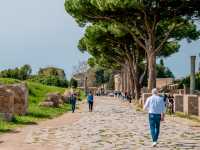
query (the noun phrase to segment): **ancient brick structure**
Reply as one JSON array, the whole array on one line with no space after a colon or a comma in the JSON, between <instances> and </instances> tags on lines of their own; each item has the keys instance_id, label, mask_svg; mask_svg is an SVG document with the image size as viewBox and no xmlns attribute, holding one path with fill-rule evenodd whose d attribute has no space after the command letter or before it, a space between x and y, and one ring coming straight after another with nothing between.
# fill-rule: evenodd
<instances>
[{"instance_id":1,"label":"ancient brick structure","mask_svg":"<svg viewBox=\"0 0 200 150\"><path fill-rule=\"evenodd\" d=\"M162 88L168 85L173 83L174 79L172 78L157 78L156 81L156 88Z\"/></svg>"},{"instance_id":2,"label":"ancient brick structure","mask_svg":"<svg viewBox=\"0 0 200 150\"><path fill-rule=\"evenodd\" d=\"M176 111L183 112L183 102L184 98L183 95L178 94L174 94L175 110Z\"/></svg>"},{"instance_id":3,"label":"ancient brick structure","mask_svg":"<svg viewBox=\"0 0 200 150\"><path fill-rule=\"evenodd\" d=\"M199 110L198 105L199 105L198 102L198 96L196 95L184 95L184 113L190 115L198 115Z\"/></svg>"}]
</instances>

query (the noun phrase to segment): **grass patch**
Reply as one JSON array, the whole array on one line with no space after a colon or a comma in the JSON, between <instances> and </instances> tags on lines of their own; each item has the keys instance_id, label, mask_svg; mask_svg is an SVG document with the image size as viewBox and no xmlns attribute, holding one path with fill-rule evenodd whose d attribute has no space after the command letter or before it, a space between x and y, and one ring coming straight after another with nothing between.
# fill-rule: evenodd
<instances>
[{"instance_id":1,"label":"grass patch","mask_svg":"<svg viewBox=\"0 0 200 150\"><path fill-rule=\"evenodd\" d=\"M16 79L4 78L0 78L0 84L9 84L20 83L20 81Z\"/></svg>"},{"instance_id":2,"label":"grass patch","mask_svg":"<svg viewBox=\"0 0 200 150\"><path fill-rule=\"evenodd\" d=\"M182 112L177 112L174 114L178 117L189 119L196 122L200 122L200 118L196 116L188 115Z\"/></svg>"},{"instance_id":3,"label":"grass patch","mask_svg":"<svg viewBox=\"0 0 200 150\"><path fill-rule=\"evenodd\" d=\"M58 87L43 85L43 84L26 81L25 81L28 87L29 93L28 101L29 105L28 110L28 114L24 116L15 116L11 122L7 122L2 120L0 120L0 132L6 132L10 131L16 127L16 126L29 125L37 124L38 121L44 119L50 119L58 116L70 110L70 108L71 108L69 104L65 104L57 108L39 106L39 103L43 101L46 97L47 93L57 92L60 93L65 93L63 92L67 89ZM19 80L4 78L0 78L0 83L3 84L7 84L20 83L20 81Z\"/></svg>"},{"instance_id":4,"label":"grass patch","mask_svg":"<svg viewBox=\"0 0 200 150\"><path fill-rule=\"evenodd\" d=\"M80 94L79 98L80 98L81 101L85 99L86 97L85 92L82 90L78 89L78 91Z\"/></svg>"},{"instance_id":5,"label":"grass patch","mask_svg":"<svg viewBox=\"0 0 200 150\"><path fill-rule=\"evenodd\" d=\"M11 130L15 127L17 126L13 124L14 123L3 121L1 118L0 120L0 131L1 133L13 131Z\"/></svg>"}]
</instances>

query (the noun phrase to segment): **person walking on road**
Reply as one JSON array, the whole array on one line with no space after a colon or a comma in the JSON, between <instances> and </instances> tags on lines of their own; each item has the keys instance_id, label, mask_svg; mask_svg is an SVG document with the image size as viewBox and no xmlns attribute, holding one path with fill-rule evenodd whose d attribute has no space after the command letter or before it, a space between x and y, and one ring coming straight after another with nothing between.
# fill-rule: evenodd
<instances>
[{"instance_id":1,"label":"person walking on road","mask_svg":"<svg viewBox=\"0 0 200 150\"><path fill-rule=\"evenodd\" d=\"M76 108L76 105L77 97L75 93L73 93L70 98L70 101L72 109L72 113L74 113Z\"/></svg>"},{"instance_id":2,"label":"person walking on road","mask_svg":"<svg viewBox=\"0 0 200 150\"><path fill-rule=\"evenodd\" d=\"M92 112L93 110L93 104L94 98L92 92L90 91L88 96L87 99L89 106L89 112Z\"/></svg>"},{"instance_id":3,"label":"person walking on road","mask_svg":"<svg viewBox=\"0 0 200 150\"><path fill-rule=\"evenodd\" d=\"M162 97L158 95L158 91L157 89L153 89L152 92L152 96L148 98L145 104L143 109L146 110L148 110L149 114L149 121L151 134L153 142L153 145L151 146L155 147L157 144L158 139L160 131L160 121L164 121L165 105L165 104Z\"/></svg>"}]
</instances>

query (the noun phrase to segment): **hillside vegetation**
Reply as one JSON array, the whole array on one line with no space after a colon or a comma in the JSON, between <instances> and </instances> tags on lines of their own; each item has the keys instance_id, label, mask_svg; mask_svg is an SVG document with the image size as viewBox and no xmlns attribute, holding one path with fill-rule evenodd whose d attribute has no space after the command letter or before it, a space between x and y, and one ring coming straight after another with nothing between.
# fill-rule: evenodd
<instances>
[{"instance_id":1,"label":"hillside vegetation","mask_svg":"<svg viewBox=\"0 0 200 150\"><path fill-rule=\"evenodd\" d=\"M31 82L29 81L24 81L27 83L29 92L29 98L28 96L29 104L28 111L29 113L25 116L15 116L11 123L10 122L0 121L0 132L5 132L10 130L15 127L20 125L33 124L37 124L37 121L43 119L52 118L62 114L70 110L69 104L65 104L62 106L58 108L54 108L44 107L39 106L39 103L44 100L48 92L49 93L54 92L58 92L63 93L65 90L65 88L56 87L52 86L49 86L38 83ZM0 84L7 84L20 83L20 81L15 79L4 78L0 78Z\"/></svg>"}]
</instances>

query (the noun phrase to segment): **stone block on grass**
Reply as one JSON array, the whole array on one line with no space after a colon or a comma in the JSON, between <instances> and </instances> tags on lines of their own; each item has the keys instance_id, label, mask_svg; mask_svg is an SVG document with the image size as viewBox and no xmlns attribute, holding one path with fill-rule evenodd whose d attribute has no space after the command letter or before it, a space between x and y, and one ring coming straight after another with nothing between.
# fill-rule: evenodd
<instances>
[{"instance_id":1,"label":"stone block on grass","mask_svg":"<svg viewBox=\"0 0 200 150\"><path fill-rule=\"evenodd\" d=\"M12 119L14 112L14 95L12 91L8 90L3 90L5 89L0 88L0 119L6 120L9 121Z\"/></svg>"}]
</instances>

